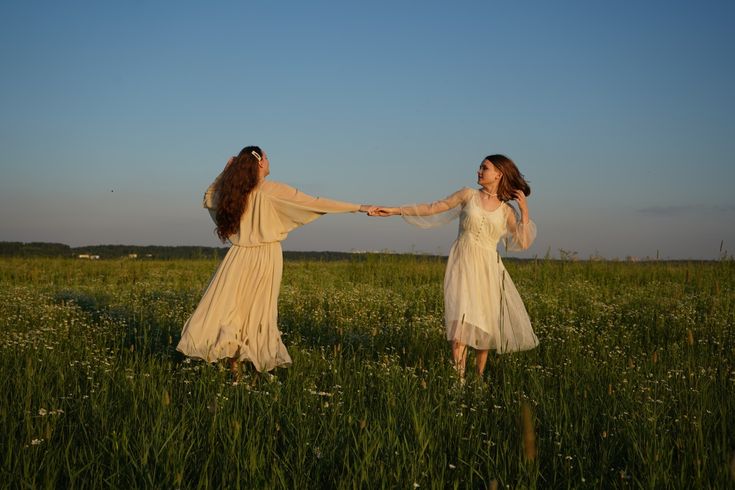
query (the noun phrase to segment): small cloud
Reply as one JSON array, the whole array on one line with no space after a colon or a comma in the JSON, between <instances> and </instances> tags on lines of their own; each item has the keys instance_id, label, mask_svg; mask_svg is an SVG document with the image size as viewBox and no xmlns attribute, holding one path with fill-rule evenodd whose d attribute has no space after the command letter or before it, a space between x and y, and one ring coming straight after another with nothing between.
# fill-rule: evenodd
<instances>
[{"instance_id":1,"label":"small cloud","mask_svg":"<svg viewBox=\"0 0 735 490\"><path fill-rule=\"evenodd\" d=\"M636 209L636 212L647 215L658 216L665 216L670 217L697 214L727 214L735 212L735 205L715 206L692 205L692 206L671 205L669 206L652 206Z\"/></svg>"}]
</instances>

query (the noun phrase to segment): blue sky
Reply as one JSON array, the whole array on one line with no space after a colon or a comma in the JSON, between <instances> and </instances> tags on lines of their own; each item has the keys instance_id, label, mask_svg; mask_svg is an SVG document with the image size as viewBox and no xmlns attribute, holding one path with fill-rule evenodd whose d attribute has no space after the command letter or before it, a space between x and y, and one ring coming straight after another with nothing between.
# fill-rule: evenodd
<instances>
[{"instance_id":1,"label":"blue sky","mask_svg":"<svg viewBox=\"0 0 735 490\"><path fill-rule=\"evenodd\" d=\"M391 205L434 200L475 182L475 168L486 154L503 153L513 158L531 183L530 209L540 231L536 244L521 257L576 250L580 256L699 258L717 258L722 240L726 249L735 253L735 94L735 29L735 5L731 2L215 2L0 2L0 240L64 242L71 245L104 244L218 245L209 216L200 208L201 194L232 153L249 144L261 145L271 157L272 177L310 193L344 200ZM446 253L456 233L456 223L437 230L418 230L396 218L383 219L348 215L327 217L290 234L285 250L389 250Z\"/></svg>"}]
</instances>

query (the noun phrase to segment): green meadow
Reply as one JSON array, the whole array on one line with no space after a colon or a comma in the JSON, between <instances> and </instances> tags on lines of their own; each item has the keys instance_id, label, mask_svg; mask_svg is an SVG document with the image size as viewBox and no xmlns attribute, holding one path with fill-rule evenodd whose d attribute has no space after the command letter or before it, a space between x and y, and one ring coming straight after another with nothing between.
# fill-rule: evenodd
<instances>
[{"instance_id":1,"label":"green meadow","mask_svg":"<svg viewBox=\"0 0 735 490\"><path fill-rule=\"evenodd\" d=\"M507 267L524 300L541 345L533 351L491 357L483 379L469 372L467 382L461 385L454 374L442 323L443 260L417 256L362 255L338 261L299 260L285 261L278 320L294 365L267 375L245 368L238 378L224 364L188 360L174 351L181 329L219 262L212 260L148 261L2 258L0 262L0 448L3 487L28 488L735 488L735 265L734 261L665 263L581 262L539 260L507 262Z\"/></svg>"}]
</instances>

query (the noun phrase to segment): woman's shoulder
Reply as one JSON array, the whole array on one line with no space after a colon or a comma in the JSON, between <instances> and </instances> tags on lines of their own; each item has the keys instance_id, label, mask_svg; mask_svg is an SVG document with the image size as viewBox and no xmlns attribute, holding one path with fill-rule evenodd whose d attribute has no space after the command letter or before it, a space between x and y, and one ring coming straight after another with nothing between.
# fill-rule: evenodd
<instances>
[{"instance_id":1,"label":"woman's shoulder","mask_svg":"<svg viewBox=\"0 0 735 490\"><path fill-rule=\"evenodd\" d=\"M297 189L287 184L276 181L270 180L264 180L257 186L257 190L267 194L276 196L281 195L287 195L296 193Z\"/></svg>"},{"instance_id":2,"label":"woman's shoulder","mask_svg":"<svg viewBox=\"0 0 735 490\"><path fill-rule=\"evenodd\" d=\"M470 200L477 191L475 189L468 187L463 187L453 194L458 197L462 200L463 204Z\"/></svg>"}]
</instances>

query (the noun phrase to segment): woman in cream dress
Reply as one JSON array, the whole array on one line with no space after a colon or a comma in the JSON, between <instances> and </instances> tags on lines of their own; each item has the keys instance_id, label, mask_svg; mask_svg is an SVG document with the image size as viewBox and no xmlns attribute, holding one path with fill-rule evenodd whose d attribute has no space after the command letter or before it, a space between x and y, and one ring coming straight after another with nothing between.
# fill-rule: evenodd
<instances>
[{"instance_id":1,"label":"woman in cream dress","mask_svg":"<svg viewBox=\"0 0 735 490\"><path fill-rule=\"evenodd\" d=\"M400 215L410 223L425 228L442 224L458 216L460 220L458 237L450 250L444 282L445 323L447 340L451 341L455 366L460 377L464 377L467 345L477 350L477 373L483 375L489 349L501 353L532 349L539 344L523 303L497 252L497 243L503 240L508 250L524 250L530 246L536 236L536 226L530 219L526 196L530 195L530 188L512 160L502 155L490 155L483 160L477 174L478 189L464 188L441 200L432 203L394 207L379 207L373 214L384 216ZM517 200L520 216L507 201Z\"/></svg>"},{"instance_id":2,"label":"woman in cream dress","mask_svg":"<svg viewBox=\"0 0 735 490\"><path fill-rule=\"evenodd\" d=\"M277 324L277 303L282 275L282 251L280 242L286 238L289 231L310 222L327 213L368 212L372 207L309 196L285 184L266 180L269 170L269 161L266 154L258 147L250 146L243 149L238 156L231 159L223 172L207 190L204 197L204 207L208 208L217 226L217 232L221 239L230 241L232 245L214 275L197 307L184 326L177 349L185 355L211 361L227 358L231 359L233 369L239 369L239 362L250 361L258 371L269 371L278 366L288 367L292 361L282 341Z\"/></svg>"}]
</instances>

